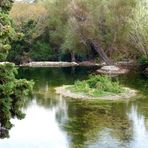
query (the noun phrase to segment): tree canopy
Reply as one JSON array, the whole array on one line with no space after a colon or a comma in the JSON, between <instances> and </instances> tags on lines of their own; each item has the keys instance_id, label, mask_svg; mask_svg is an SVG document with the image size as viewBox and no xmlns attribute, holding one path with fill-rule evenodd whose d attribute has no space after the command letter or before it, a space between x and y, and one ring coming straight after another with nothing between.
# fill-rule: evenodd
<instances>
[{"instance_id":1,"label":"tree canopy","mask_svg":"<svg viewBox=\"0 0 148 148\"><path fill-rule=\"evenodd\" d=\"M148 11L147 6L148 5L146 0L138 1L140 0L112 0L108 1L100 0L71 0L73 1L65 0L38 0L33 3L29 4L23 3L16 3L13 8L11 12L11 16L17 21L16 28L24 32L25 38L20 44L23 45L27 45L26 47L22 46L20 50L21 53L19 57L23 57L25 52L30 59L35 60L68 60L68 56L70 56L72 61L75 60L81 61L82 60L94 60L105 61L108 65L119 60L130 59L138 61L143 60L147 61L148 50L147 33L148 35L147 15ZM14 46L9 59L13 61L16 61L15 55L17 55L18 51L16 46ZM47 46L46 50L41 50L44 48L41 48L42 44ZM42 54L42 56L38 56L41 52L50 54ZM36 43L40 45L37 50ZM33 26L29 24L31 20ZM22 12L18 14L19 13L22 8ZM28 38L28 32L30 33Z\"/></svg>"}]
</instances>

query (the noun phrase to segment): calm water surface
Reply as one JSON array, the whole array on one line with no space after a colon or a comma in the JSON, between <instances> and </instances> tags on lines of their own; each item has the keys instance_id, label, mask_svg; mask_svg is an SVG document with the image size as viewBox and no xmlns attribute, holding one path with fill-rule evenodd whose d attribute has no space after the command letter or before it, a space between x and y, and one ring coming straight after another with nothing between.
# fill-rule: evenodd
<instances>
[{"instance_id":1,"label":"calm water surface","mask_svg":"<svg viewBox=\"0 0 148 148\"><path fill-rule=\"evenodd\" d=\"M54 87L63 85L64 84L73 84L75 80L80 80L87 79L89 74L95 72L95 68L78 68L24 68L20 69L19 74L21 78L33 79L36 83L34 89L33 96L27 99L24 109L23 109L27 116L23 120L11 119L14 126L9 132L10 134L10 138L0 140L0 148L148 148L148 77L141 74L133 73L118 77L121 84L139 90L142 94L130 101L120 102L101 102L96 100L90 101L67 99L55 94Z\"/></svg>"}]
</instances>

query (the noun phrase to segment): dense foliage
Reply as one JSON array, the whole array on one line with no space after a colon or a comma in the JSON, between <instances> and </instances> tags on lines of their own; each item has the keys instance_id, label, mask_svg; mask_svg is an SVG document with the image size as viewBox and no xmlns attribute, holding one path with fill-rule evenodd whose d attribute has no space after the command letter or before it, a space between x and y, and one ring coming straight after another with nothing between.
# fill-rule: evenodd
<instances>
[{"instance_id":1,"label":"dense foliage","mask_svg":"<svg viewBox=\"0 0 148 148\"><path fill-rule=\"evenodd\" d=\"M112 0L108 1L100 0L71 0L73 1L65 0L38 0L31 4L21 3L16 3L11 12L11 16L16 20L16 28L20 31L24 31L24 37L19 46L15 44L14 45L12 52L9 59L16 62L23 62L20 57L26 56L26 52L29 60L69 60L69 57L72 61L79 60L94 60L99 59L104 61L108 64L112 64L112 61L123 60L130 60L143 61L140 63L146 63L148 58L148 44L147 40L148 36L148 27L147 23L148 17L147 12L148 14L148 4L146 0L127 0L129 1L121 0ZM46 44L46 48L41 52L43 52L39 57L41 47L43 49ZM39 48L37 50L37 45L40 41Z\"/></svg>"},{"instance_id":2,"label":"dense foliage","mask_svg":"<svg viewBox=\"0 0 148 148\"><path fill-rule=\"evenodd\" d=\"M110 77L106 76L101 76L98 75L94 76L89 76L91 77L87 80L81 81L76 81L74 85L69 87L71 88L70 89L75 92L83 93L90 96L96 97L105 95L116 94L123 92L125 90L121 87L123 86L120 86L118 82L113 82Z\"/></svg>"},{"instance_id":3,"label":"dense foliage","mask_svg":"<svg viewBox=\"0 0 148 148\"><path fill-rule=\"evenodd\" d=\"M0 112L0 137L4 137L9 135L5 135L6 131L11 128L12 124L11 125L10 120L12 117L16 117L20 119L25 115L21 112L21 107L23 106L25 99L24 101L24 96L28 95L31 92L32 88L32 82L30 82L24 79L17 80L15 77L17 73L17 69L16 66L12 63L5 62L8 53L11 48L11 46L13 39L17 39L19 35L15 31L15 30L12 26L12 21L9 16L8 14L13 2L12 0L1 0L0 3L0 63Z\"/></svg>"}]
</instances>

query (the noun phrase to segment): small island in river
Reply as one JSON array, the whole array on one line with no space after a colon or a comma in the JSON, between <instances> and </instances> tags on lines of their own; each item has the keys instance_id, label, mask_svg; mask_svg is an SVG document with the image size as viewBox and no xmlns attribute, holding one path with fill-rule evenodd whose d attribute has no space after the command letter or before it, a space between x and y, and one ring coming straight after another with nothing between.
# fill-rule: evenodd
<instances>
[{"instance_id":1,"label":"small island in river","mask_svg":"<svg viewBox=\"0 0 148 148\"><path fill-rule=\"evenodd\" d=\"M126 87L121 86L118 81L112 81L112 80L110 77L106 76L95 75L97 76L89 76L91 77L87 80L81 81L77 81L73 84L75 85L64 85L60 87L55 88L57 94L59 94L63 96L63 97L67 97L77 99L90 99L107 100L118 100L129 99L137 95L137 91Z\"/></svg>"}]
</instances>

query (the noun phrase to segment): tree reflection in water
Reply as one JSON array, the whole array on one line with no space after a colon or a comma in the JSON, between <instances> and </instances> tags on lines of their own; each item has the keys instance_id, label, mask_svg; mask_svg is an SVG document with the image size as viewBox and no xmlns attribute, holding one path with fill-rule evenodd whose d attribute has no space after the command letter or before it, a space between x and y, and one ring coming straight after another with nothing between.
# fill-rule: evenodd
<instances>
[{"instance_id":1,"label":"tree reflection in water","mask_svg":"<svg viewBox=\"0 0 148 148\"><path fill-rule=\"evenodd\" d=\"M117 141L121 141L122 143L129 142L129 141L132 137L132 133L131 122L128 118L125 111L126 107L122 104L118 105L112 104L100 103L96 101L89 101L71 100L67 100L67 117L66 119L64 115L64 122L62 118L59 119L58 117L61 116L62 111L58 109L57 115L57 119L59 123L60 121L61 128L65 131L66 131L69 137L70 141L72 147L83 147L86 145L95 144L93 143L98 143L99 139L101 139L104 131L107 135L111 135L112 139L116 139ZM120 113L119 111L120 108Z\"/></svg>"},{"instance_id":2,"label":"tree reflection in water","mask_svg":"<svg viewBox=\"0 0 148 148\"><path fill-rule=\"evenodd\" d=\"M100 147L103 148L107 147L118 148L118 147L123 148L127 147L134 148L147 148L148 142L147 137L148 139L148 90L148 80L144 77L139 77L140 75L126 75L119 77L119 81L127 86L137 89L142 92L142 95L146 95L140 98L126 102L100 102L93 100L90 101L86 100L75 100L67 98L67 99L55 94L53 87L68 84L73 84L74 81L79 79L82 80L87 78L89 71L87 72L82 69L75 72L75 74L72 73L70 68L66 69L56 68L48 68L43 69L36 68L34 69L24 69L22 73L28 78L32 78L36 81L35 89L33 94L33 98L29 98L26 102L25 106L26 110L28 110L26 118L22 122L21 126L19 128L20 122L16 122L16 129L14 128L10 143L10 145L13 140L15 147L18 141L23 143L36 144L43 143L45 147L53 147L49 144L57 145L57 139L63 141L59 145L63 142L65 147L64 148L70 147L75 148L92 147L96 148ZM26 129L30 131L30 135L28 135L28 131ZM36 134L36 129L40 134ZM83 77L85 74L85 78Z\"/></svg>"}]
</instances>

